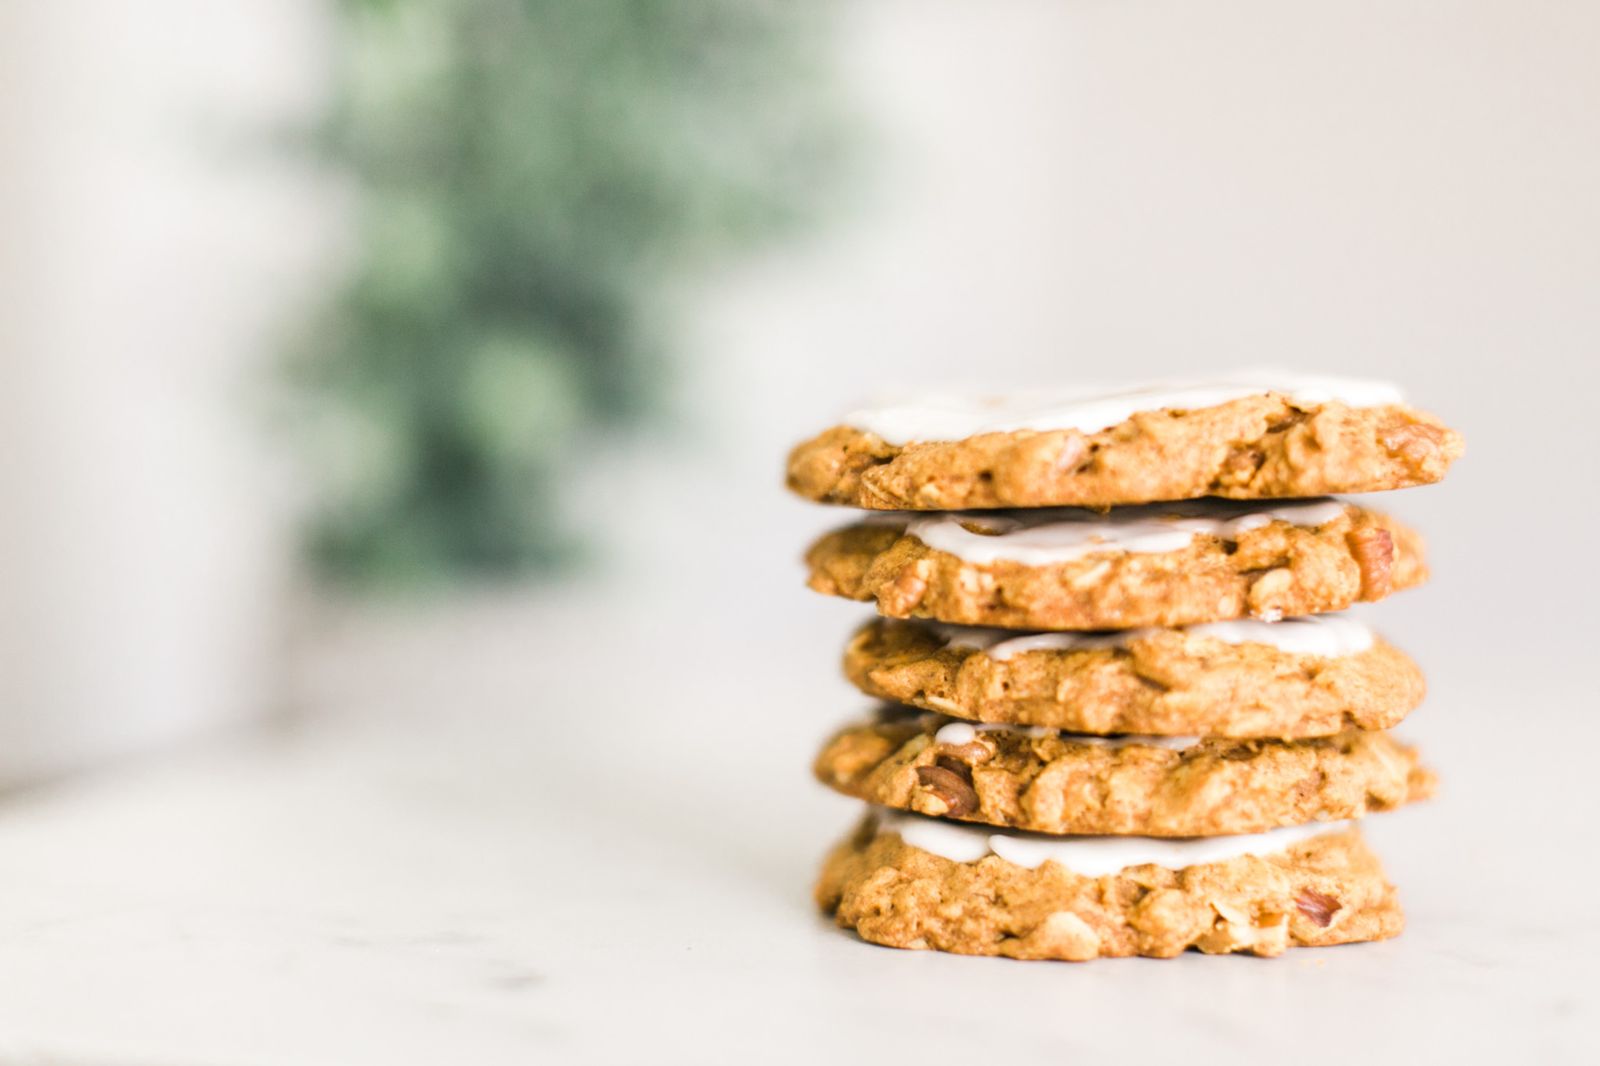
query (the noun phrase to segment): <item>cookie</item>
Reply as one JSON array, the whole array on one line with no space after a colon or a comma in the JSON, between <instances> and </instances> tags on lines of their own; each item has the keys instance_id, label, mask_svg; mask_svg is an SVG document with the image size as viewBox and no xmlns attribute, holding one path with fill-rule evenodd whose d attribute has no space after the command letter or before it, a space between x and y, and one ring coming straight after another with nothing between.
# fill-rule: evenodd
<instances>
[{"instance_id":1,"label":"cookie","mask_svg":"<svg viewBox=\"0 0 1600 1066\"><path fill-rule=\"evenodd\" d=\"M913 816L872 815L827 857L815 894L820 907L868 941L888 946L1029 959L1081 960L1112 956L1172 957L1191 947L1206 953L1240 952L1273 957L1289 946L1316 946L1383 939L1400 934L1404 920L1393 888L1357 831L1300 826L1252 836L1157 842L1138 838L1038 838L989 832Z\"/></svg>"},{"instance_id":2,"label":"cookie","mask_svg":"<svg viewBox=\"0 0 1600 1066\"><path fill-rule=\"evenodd\" d=\"M1033 633L892 619L875 619L855 635L844 652L844 673L861 691L874 697L976 721L1039 726L1076 732L1295 738L1333 735L1349 728L1384 729L1399 723L1424 697L1424 679L1415 663L1358 621L1338 614L1270 622L1252 620L1203 624L1183 629L1150 628L1096 633Z\"/></svg>"},{"instance_id":3,"label":"cookie","mask_svg":"<svg viewBox=\"0 0 1600 1066\"><path fill-rule=\"evenodd\" d=\"M924 712L906 713L890 707L879 718L844 728L826 744L813 765L817 779L844 794L886 807L971 822L1052 834L1111 834L1174 837L1253 833L1284 826L1355 819L1430 796L1436 783L1433 774L1419 766L1415 752L1383 732L1352 730L1330 737L1288 741L1188 737L1092 736L1032 728L972 724Z\"/></svg>"},{"instance_id":4,"label":"cookie","mask_svg":"<svg viewBox=\"0 0 1600 1066\"><path fill-rule=\"evenodd\" d=\"M1260 499L1388 490L1437 482L1463 450L1461 435L1434 417L1405 405L1397 389L1382 383L1307 377L1264 372L1200 383L1115 389L1081 389L998 397L927 397L855 411L840 424L795 448L788 458L787 484L808 499L878 510L948 510L1066 505L1100 507L1208 496Z\"/></svg>"},{"instance_id":5,"label":"cookie","mask_svg":"<svg viewBox=\"0 0 1600 1066\"><path fill-rule=\"evenodd\" d=\"M993 513L874 516L820 538L806 554L810 586L819 592L877 603L880 613L894 617L924 617L957 624L1056 630L1179 626L1249 617L1268 619L1338 611L1420 583L1427 578L1419 536L1390 518L1339 500L1304 501L1277 506L1207 500L1120 509L1104 514L1075 508Z\"/></svg>"}]
</instances>

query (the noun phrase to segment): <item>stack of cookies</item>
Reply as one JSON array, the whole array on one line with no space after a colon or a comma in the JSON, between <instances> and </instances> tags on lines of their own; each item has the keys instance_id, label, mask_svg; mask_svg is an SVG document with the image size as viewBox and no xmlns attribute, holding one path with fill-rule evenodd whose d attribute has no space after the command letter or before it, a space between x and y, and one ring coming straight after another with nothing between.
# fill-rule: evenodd
<instances>
[{"instance_id":1,"label":"stack of cookies","mask_svg":"<svg viewBox=\"0 0 1600 1066\"><path fill-rule=\"evenodd\" d=\"M872 805L862 824L827 857L816 895L822 907L869 942L1025 959L1177 954L1186 949L1276 955L1287 947L1390 938L1403 927L1395 892L1356 828L1359 818L1429 796L1435 779L1387 732L1421 701L1425 684L1416 664L1356 619L1335 612L1420 584L1427 576L1419 536L1381 513L1327 494L1383 491L1438 481L1463 448L1459 435L1382 383L1259 372L1194 383L991 398L943 396L858 411L790 454L788 485L806 498L876 512L822 538L807 554L813 590L876 604L881 615L853 637L843 659L848 679L884 706L830 739L815 764L823 783Z\"/></svg>"}]
</instances>

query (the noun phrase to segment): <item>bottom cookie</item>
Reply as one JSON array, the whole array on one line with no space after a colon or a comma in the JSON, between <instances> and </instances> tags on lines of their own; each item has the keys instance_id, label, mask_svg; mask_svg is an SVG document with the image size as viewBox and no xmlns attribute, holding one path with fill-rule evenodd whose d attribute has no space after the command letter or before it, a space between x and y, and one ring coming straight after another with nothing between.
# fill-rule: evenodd
<instances>
[{"instance_id":1,"label":"bottom cookie","mask_svg":"<svg viewBox=\"0 0 1600 1066\"><path fill-rule=\"evenodd\" d=\"M1117 956L1172 957L1191 947L1207 953L1242 952L1271 957L1291 946L1317 946L1390 938L1403 929L1403 917L1393 887L1355 828L1300 826L1241 836L1185 839L1051 837L959 825L897 812L875 811L826 859L815 895L820 906L867 941L888 946L1017 958L1078 960Z\"/></svg>"}]
</instances>

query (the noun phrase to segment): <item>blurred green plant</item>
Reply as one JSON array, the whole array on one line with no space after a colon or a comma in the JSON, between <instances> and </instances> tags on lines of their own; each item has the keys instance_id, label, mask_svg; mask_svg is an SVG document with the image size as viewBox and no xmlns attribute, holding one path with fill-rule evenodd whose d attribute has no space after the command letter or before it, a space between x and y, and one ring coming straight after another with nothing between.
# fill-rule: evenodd
<instances>
[{"instance_id":1,"label":"blurred green plant","mask_svg":"<svg viewBox=\"0 0 1600 1066\"><path fill-rule=\"evenodd\" d=\"M326 132L327 155L353 180L356 221L352 269L293 369L321 491L310 544L322 573L355 583L413 583L552 567L569 559L575 544L562 525L562 487L580 444L634 425L650 410L666 379L664 293L677 280L811 216L838 153L824 75L827 6L763 0L342 0L335 113Z\"/></svg>"}]
</instances>

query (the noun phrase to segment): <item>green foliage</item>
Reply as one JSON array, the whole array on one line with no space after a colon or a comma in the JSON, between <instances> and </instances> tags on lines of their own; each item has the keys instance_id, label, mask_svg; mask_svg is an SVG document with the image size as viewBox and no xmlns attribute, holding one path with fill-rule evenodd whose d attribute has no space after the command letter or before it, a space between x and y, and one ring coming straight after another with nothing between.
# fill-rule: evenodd
<instances>
[{"instance_id":1,"label":"green foliage","mask_svg":"<svg viewBox=\"0 0 1600 1066\"><path fill-rule=\"evenodd\" d=\"M344 0L338 104L325 139L329 156L353 181L357 214L355 262L295 376L310 404L309 434L323 488L313 550L326 573L361 582L411 582L552 566L570 552L560 519L561 488L578 440L636 423L664 381L661 298L665 284L807 217L835 157L817 72L824 7L747 0Z\"/></svg>"}]
</instances>

